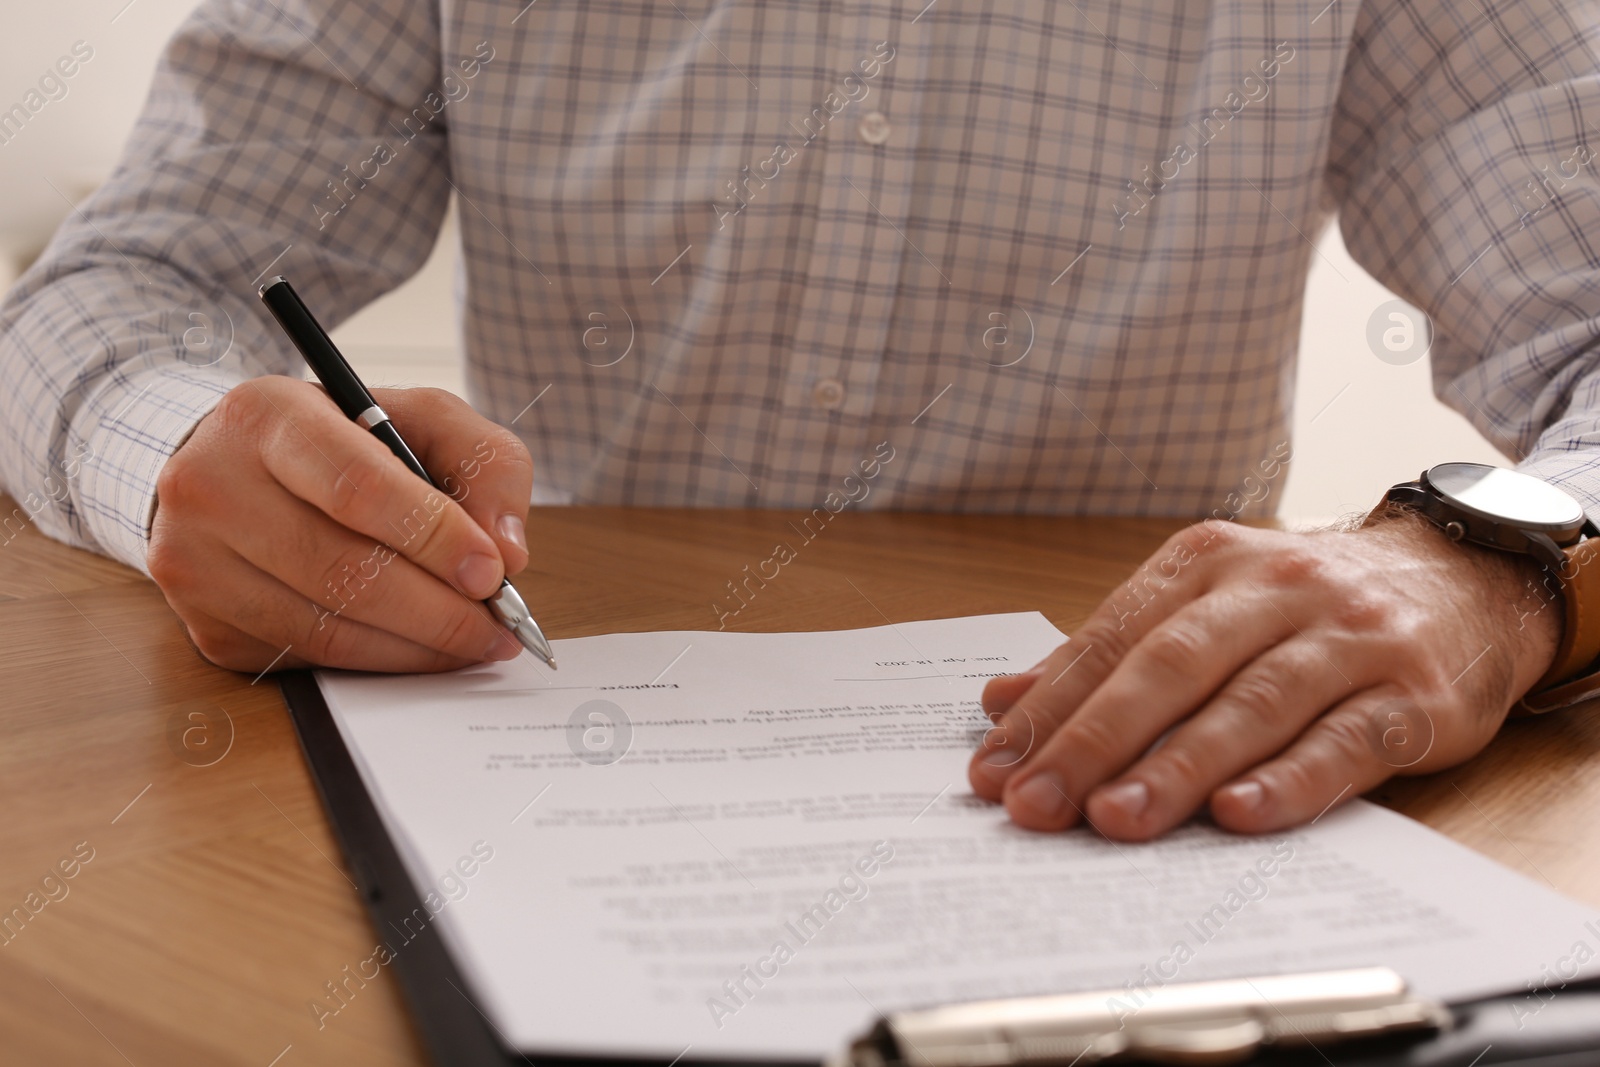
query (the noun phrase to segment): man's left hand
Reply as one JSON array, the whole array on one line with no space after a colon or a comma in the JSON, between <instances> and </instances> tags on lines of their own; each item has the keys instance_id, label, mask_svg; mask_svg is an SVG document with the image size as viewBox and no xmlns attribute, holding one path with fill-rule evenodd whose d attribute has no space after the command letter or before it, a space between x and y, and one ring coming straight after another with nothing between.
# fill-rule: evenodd
<instances>
[{"instance_id":1,"label":"man's left hand","mask_svg":"<svg viewBox=\"0 0 1600 1067\"><path fill-rule=\"evenodd\" d=\"M1449 541L1427 521L1403 513L1350 532L1285 533L1212 520L1181 531L1097 609L1071 640L1026 674L993 679L982 694L985 711L996 721L970 765L969 778L980 797L1003 801L1014 822L1036 830L1059 830L1085 821L1114 840L1147 840L1177 825L1208 803L1215 822L1232 831L1261 832L1298 825L1398 774L1430 773L1466 760L1488 744L1513 704L1548 670L1560 638L1563 612L1533 560Z\"/></svg>"}]
</instances>

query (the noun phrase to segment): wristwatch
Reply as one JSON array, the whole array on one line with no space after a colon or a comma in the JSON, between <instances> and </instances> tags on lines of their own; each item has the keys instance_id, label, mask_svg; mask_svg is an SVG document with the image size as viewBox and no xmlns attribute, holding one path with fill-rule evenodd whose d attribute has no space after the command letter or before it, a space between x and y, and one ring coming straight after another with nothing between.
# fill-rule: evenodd
<instances>
[{"instance_id":1,"label":"wristwatch","mask_svg":"<svg viewBox=\"0 0 1600 1067\"><path fill-rule=\"evenodd\" d=\"M1533 557L1546 571L1547 583L1563 601L1564 627L1553 665L1514 708L1514 713L1543 713L1600 696L1600 552L1600 531L1588 518L1581 504L1559 487L1518 471L1478 463L1454 462L1432 466L1415 481L1393 486L1368 521L1397 505L1417 513L1441 529L1450 539Z\"/></svg>"}]
</instances>

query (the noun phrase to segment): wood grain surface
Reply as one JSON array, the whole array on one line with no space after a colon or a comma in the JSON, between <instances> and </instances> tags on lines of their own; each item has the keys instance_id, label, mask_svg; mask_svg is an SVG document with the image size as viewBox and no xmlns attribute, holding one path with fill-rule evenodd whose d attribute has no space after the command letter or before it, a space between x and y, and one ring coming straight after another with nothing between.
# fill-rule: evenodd
<instances>
[{"instance_id":1,"label":"wood grain surface","mask_svg":"<svg viewBox=\"0 0 1600 1067\"><path fill-rule=\"evenodd\" d=\"M28 530L0 547L0 914L44 902L25 924L0 933L0 1064L183 1066L425 1063L392 977L384 972L320 1028L310 1003L341 970L368 957L377 941L342 863L275 684L212 667L195 652L157 589L136 573ZM1179 524L1175 521L845 513L836 518L727 625L740 630L833 629L965 614L1037 609L1069 631ZM538 557L518 581L548 633L557 638L626 630L714 629L726 585L784 541L799 544L786 512L535 508L528 529ZM1445 774L1394 781L1373 796L1499 861L1600 907L1600 849L1593 830L1600 807L1600 716L1583 711L1515 722L1475 761Z\"/></svg>"}]
</instances>

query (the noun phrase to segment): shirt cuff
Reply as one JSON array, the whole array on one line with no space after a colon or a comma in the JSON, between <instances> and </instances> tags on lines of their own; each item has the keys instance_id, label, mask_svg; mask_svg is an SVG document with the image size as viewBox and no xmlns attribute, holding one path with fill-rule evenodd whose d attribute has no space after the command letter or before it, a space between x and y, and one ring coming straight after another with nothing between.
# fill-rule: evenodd
<instances>
[{"instance_id":1,"label":"shirt cuff","mask_svg":"<svg viewBox=\"0 0 1600 1067\"><path fill-rule=\"evenodd\" d=\"M1517 465L1518 470L1560 487L1577 500L1593 522L1600 526L1600 449L1585 449L1571 451L1545 450L1535 453Z\"/></svg>"},{"instance_id":2,"label":"shirt cuff","mask_svg":"<svg viewBox=\"0 0 1600 1067\"><path fill-rule=\"evenodd\" d=\"M228 391L246 379L215 368L167 365L117 377L114 384L98 392L92 403L73 420L74 449L82 466L77 501L85 526L105 554L147 574L148 536L156 502L156 483L163 465Z\"/></svg>"}]
</instances>

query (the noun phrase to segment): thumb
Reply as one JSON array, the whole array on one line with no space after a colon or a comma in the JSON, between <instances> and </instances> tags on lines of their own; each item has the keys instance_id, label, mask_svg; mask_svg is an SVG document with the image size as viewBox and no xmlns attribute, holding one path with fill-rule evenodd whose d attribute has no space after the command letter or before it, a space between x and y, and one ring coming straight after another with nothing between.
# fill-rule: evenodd
<instances>
[{"instance_id":1,"label":"thumb","mask_svg":"<svg viewBox=\"0 0 1600 1067\"><path fill-rule=\"evenodd\" d=\"M517 435L482 416L460 398L447 391L431 388L373 389L374 397L389 415L439 489L460 505L499 547L507 575L520 571L529 560L524 527L531 493L533 466L529 453Z\"/></svg>"}]
</instances>

